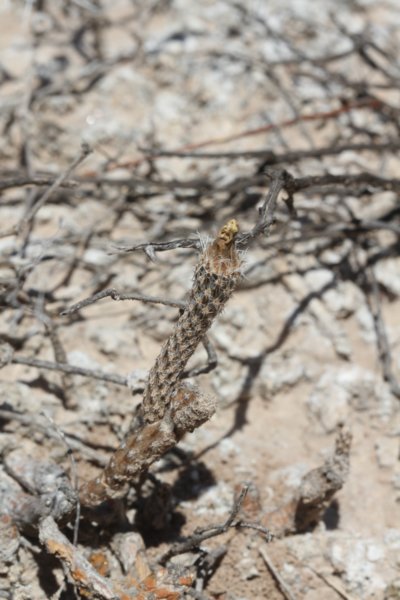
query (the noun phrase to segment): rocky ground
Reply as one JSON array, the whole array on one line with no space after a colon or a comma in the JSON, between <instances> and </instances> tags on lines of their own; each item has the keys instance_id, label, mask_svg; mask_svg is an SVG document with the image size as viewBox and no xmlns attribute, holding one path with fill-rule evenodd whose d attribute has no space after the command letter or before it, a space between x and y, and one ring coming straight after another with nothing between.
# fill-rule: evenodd
<instances>
[{"instance_id":1,"label":"rocky ground","mask_svg":"<svg viewBox=\"0 0 400 600\"><path fill-rule=\"evenodd\" d=\"M396 0L342 2L189 0L73 0L61 2L1 2L0 6L0 365L0 452L0 599L97 598L298 599L400 599L400 462L400 319L399 199L400 13ZM217 414L154 465L139 495L129 494L117 520L83 515L71 556L89 559L101 579L80 590L73 561L52 550L25 515L21 494L42 494L30 481L30 461L61 468L76 485L98 474L126 434L152 364L178 317L178 308L160 303L104 298L65 316L59 314L73 304L104 290L183 301L191 284L199 237L204 243L229 219L236 218L243 233L252 229L259 218L258 208L279 180L284 182L268 232L245 246L240 285L209 333L208 355L201 344L188 365L190 380L218 400ZM351 431L350 470L344 474L338 493L321 501L324 509L309 527L289 526L290 508L307 473L328 461L341 430ZM254 527L233 527L164 562L165 571L159 570L160 556L200 528L224 524L244 485L249 488L239 517ZM60 531L72 542L73 524L60 522ZM139 587L128 581L133 572Z\"/></svg>"}]
</instances>

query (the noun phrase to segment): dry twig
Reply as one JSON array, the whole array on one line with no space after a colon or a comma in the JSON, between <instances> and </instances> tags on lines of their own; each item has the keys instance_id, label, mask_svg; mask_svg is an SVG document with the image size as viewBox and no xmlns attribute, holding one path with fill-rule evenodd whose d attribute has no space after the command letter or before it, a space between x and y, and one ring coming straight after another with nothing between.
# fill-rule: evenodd
<instances>
[{"instance_id":1,"label":"dry twig","mask_svg":"<svg viewBox=\"0 0 400 600\"><path fill-rule=\"evenodd\" d=\"M224 523L204 528L198 529L183 542L179 542L171 546L157 561L161 564L166 564L172 557L192 550L199 547L200 544L206 540L226 533L230 528L245 527L256 529L265 536L266 541L269 542L273 539L268 529L256 524L245 523L237 518L248 490L248 486L245 485L235 500L231 511L227 519Z\"/></svg>"},{"instance_id":2,"label":"dry twig","mask_svg":"<svg viewBox=\"0 0 400 600\"><path fill-rule=\"evenodd\" d=\"M53 518L50 516L45 518L40 522L39 531L39 538L41 542L46 548L49 553L57 557L63 563L71 577L73 582L77 587L81 593L100 600L119 600L119 595L114 591L110 582L100 575L81 553L62 533Z\"/></svg>"},{"instance_id":3,"label":"dry twig","mask_svg":"<svg viewBox=\"0 0 400 600\"><path fill-rule=\"evenodd\" d=\"M394 374L393 367L393 361L390 347L383 318L378 284L372 267L369 270L372 292L368 299L371 312L373 316L378 348L379 358L382 366L383 376L388 383L393 394L400 399L400 385Z\"/></svg>"},{"instance_id":4,"label":"dry twig","mask_svg":"<svg viewBox=\"0 0 400 600\"><path fill-rule=\"evenodd\" d=\"M263 547L259 547L259 552L268 569L277 583L279 588L286 600L296 600L295 597L288 586L283 579L276 568L273 564L266 551Z\"/></svg>"}]
</instances>

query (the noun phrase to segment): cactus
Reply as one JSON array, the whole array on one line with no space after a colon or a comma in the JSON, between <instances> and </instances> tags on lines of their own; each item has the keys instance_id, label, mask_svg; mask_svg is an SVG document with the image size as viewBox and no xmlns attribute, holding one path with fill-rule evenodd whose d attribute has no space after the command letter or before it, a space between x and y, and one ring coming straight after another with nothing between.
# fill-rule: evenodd
<instances>
[{"instance_id":1,"label":"cactus","mask_svg":"<svg viewBox=\"0 0 400 600\"><path fill-rule=\"evenodd\" d=\"M115 452L101 475L83 485L80 491L81 504L88 506L95 506L108 499L121 497L126 494L130 483L137 481L157 459L177 444L185 432L192 431L210 418L215 410L213 401L200 393L197 388L180 382L181 375L188 361L206 334L216 316L220 313L233 292L240 277L241 260L233 244L239 228L235 220L231 220L222 228L214 241L206 245L195 270L193 282L186 305L171 334L163 346L149 374L142 402L143 426L130 432L125 440Z\"/></svg>"},{"instance_id":2,"label":"cactus","mask_svg":"<svg viewBox=\"0 0 400 600\"><path fill-rule=\"evenodd\" d=\"M186 306L175 326L173 331L163 346L150 372L143 398L143 409L145 420L150 423L162 418L169 403L171 393L177 385L180 377L188 361L206 334L216 316L219 314L232 294L239 278L240 260L234 246L234 238L239 229L236 220L230 220L220 231L216 239L211 243L207 245L196 268L192 286Z\"/></svg>"}]
</instances>

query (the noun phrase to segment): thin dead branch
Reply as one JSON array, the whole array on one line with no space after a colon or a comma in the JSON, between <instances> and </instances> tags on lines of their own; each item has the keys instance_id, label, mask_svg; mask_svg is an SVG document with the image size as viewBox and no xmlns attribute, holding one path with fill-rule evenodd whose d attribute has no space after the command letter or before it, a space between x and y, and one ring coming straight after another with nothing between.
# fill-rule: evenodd
<instances>
[{"instance_id":1,"label":"thin dead branch","mask_svg":"<svg viewBox=\"0 0 400 600\"><path fill-rule=\"evenodd\" d=\"M28 226L29 223L33 220L35 216L41 208L61 185L70 177L73 172L87 157L92 151L91 147L86 143L82 143L81 150L77 157L73 161L69 167L60 175L46 191L25 214L18 227L19 231L21 231Z\"/></svg>"},{"instance_id":2,"label":"thin dead branch","mask_svg":"<svg viewBox=\"0 0 400 600\"><path fill-rule=\"evenodd\" d=\"M74 304L60 313L61 316L68 316L80 310L85 307L93 304L104 298L109 297L113 300L117 301L130 300L136 300L145 303L156 303L179 308L183 308L186 303L175 300L170 300L152 296L148 296L140 294L130 293L122 293L113 288L108 288L86 299L80 301Z\"/></svg>"},{"instance_id":3,"label":"thin dead branch","mask_svg":"<svg viewBox=\"0 0 400 600\"><path fill-rule=\"evenodd\" d=\"M264 548L260 546L259 552L263 560L271 574L278 584L279 588L286 600L296 600L295 596L294 596L289 587L285 582L272 562L269 556Z\"/></svg>"},{"instance_id":4,"label":"thin dead branch","mask_svg":"<svg viewBox=\"0 0 400 600\"><path fill-rule=\"evenodd\" d=\"M41 369L46 369L58 371L73 375L77 375L109 382L122 386L127 386L127 378L120 375L107 373L98 369L89 369L68 364L36 359L32 357L28 357L13 355L11 361L12 363L35 367Z\"/></svg>"},{"instance_id":5,"label":"thin dead branch","mask_svg":"<svg viewBox=\"0 0 400 600\"><path fill-rule=\"evenodd\" d=\"M232 160L255 159L262 159L265 166L273 166L281 164L293 164L311 158L318 158L337 155L347 152L371 152L375 153L390 152L395 152L400 150L400 142L394 138L393 140L380 143L349 143L303 150L292 150L285 152L277 153L270 149L250 151L212 152L177 152L147 149L146 148L140 149L146 154L155 158L175 158L203 160L212 160L227 159Z\"/></svg>"},{"instance_id":6,"label":"thin dead branch","mask_svg":"<svg viewBox=\"0 0 400 600\"><path fill-rule=\"evenodd\" d=\"M100 575L81 553L77 547L70 543L66 537L60 530L57 524L53 518L50 516L45 518L40 522L39 531L39 538L41 542L46 548L48 552L58 558L65 567L72 581L81 593L100 600L119 600L119 595L114 591L110 582Z\"/></svg>"},{"instance_id":7,"label":"thin dead branch","mask_svg":"<svg viewBox=\"0 0 400 600\"><path fill-rule=\"evenodd\" d=\"M165 564L174 556L188 552L199 547L202 542L225 533L231 528L246 527L252 528L252 524L246 524L239 519L237 519L249 487L245 485L235 500L231 511L228 518L224 523L195 530L195 532L184 541L173 545L157 560L161 564ZM255 528L264 535L267 542L271 541L272 537L268 529L255 524Z\"/></svg>"},{"instance_id":8,"label":"thin dead branch","mask_svg":"<svg viewBox=\"0 0 400 600\"><path fill-rule=\"evenodd\" d=\"M44 186L54 186L57 180L49 176L42 176L38 175L30 177L26 176L20 176L5 178L0 181L0 191L6 190L12 188L31 186L43 187ZM57 188L75 189L79 186L79 182L75 181L63 181L57 184ZM53 188L53 193L55 190Z\"/></svg>"},{"instance_id":9,"label":"thin dead branch","mask_svg":"<svg viewBox=\"0 0 400 600\"><path fill-rule=\"evenodd\" d=\"M383 319L381 303L378 283L375 276L373 268L369 268L368 273L371 284L372 293L369 298L369 304L372 315L373 316L378 348L379 358L382 366L383 376L388 383L393 394L400 399L400 385L395 376L393 368L393 360L389 341L387 336L385 324Z\"/></svg>"}]
</instances>

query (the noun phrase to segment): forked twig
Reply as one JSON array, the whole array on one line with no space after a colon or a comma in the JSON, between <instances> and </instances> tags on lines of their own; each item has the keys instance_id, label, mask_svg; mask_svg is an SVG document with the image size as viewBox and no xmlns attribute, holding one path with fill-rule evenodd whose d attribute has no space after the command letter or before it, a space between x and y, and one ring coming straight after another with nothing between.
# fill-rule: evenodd
<instances>
[{"instance_id":1,"label":"forked twig","mask_svg":"<svg viewBox=\"0 0 400 600\"><path fill-rule=\"evenodd\" d=\"M258 210L259 214L257 221L253 228L248 232L238 236L237 243L238 247L243 247L247 245L256 238L261 235L265 235L268 230L273 223L274 216L277 200L280 192L287 187L288 175L286 171L279 171L271 175L272 180L262 203Z\"/></svg>"},{"instance_id":2,"label":"forked twig","mask_svg":"<svg viewBox=\"0 0 400 600\"><path fill-rule=\"evenodd\" d=\"M235 521L240 511L248 490L248 485L244 485L240 493L235 500L231 511L227 519L224 523L204 528L198 529L184 541L172 545L157 561L161 564L165 564L174 556L188 552L198 547L203 542L208 539L224 534L232 527L247 527L256 529L265 535L268 542L272 539L268 529L261 526L252 527L253 524L248 524L241 521Z\"/></svg>"}]
</instances>

